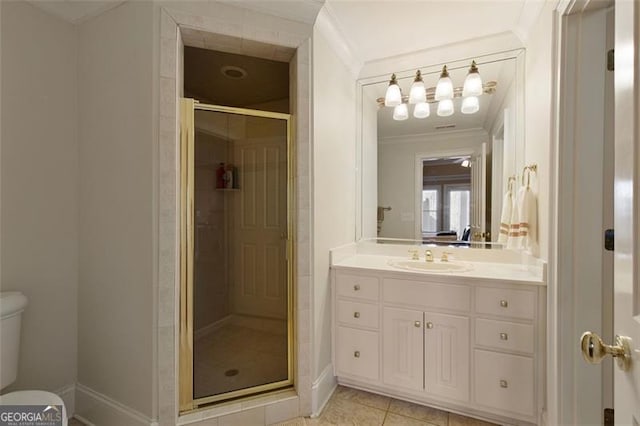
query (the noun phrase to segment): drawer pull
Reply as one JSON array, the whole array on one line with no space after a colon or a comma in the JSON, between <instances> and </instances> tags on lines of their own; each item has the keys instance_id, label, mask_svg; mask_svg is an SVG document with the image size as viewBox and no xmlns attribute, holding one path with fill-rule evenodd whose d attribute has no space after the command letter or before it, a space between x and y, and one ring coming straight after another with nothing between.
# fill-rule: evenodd
<instances>
[{"instance_id":1,"label":"drawer pull","mask_svg":"<svg viewBox=\"0 0 640 426\"><path fill-rule=\"evenodd\" d=\"M500 300L500 306L504 308L507 308L508 306L508 301L503 299L504 300Z\"/></svg>"},{"instance_id":2,"label":"drawer pull","mask_svg":"<svg viewBox=\"0 0 640 426\"><path fill-rule=\"evenodd\" d=\"M414 325L416 328L420 328L422 324L421 325L421 321L416 321L415 320Z\"/></svg>"},{"instance_id":3,"label":"drawer pull","mask_svg":"<svg viewBox=\"0 0 640 426\"><path fill-rule=\"evenodd\" d=\"M354 357L357 358L361 357L360 356L360 351L355 351L354 353Z\"/></svg>"},{"instance_id":4,"label":"drawer pull","mask_svg":"<svg viewBox=\"0 0 640 426\"><path fill-rule=\"evenodd\" d=\"M434 325L432 322L427 322L426 324L426 328L429 329L433 329Z\"/></svg>"},{"instance_id":5,"label":"drawer pull","mask_svg":"<svg viewBox=\"0 0 640 426\"><path fill-rule=\"evenodd\" d=\"M354 291L359 291L361 287L360 286L359 284L355 284L353 288L354 288Z\"/></svg>"},{"instance_id":6,"label":"drawer pull","mask_svg":"<svg viewBox=\"0 0 640 426\"><path fill-rule=\"evenodd\" d=\"M360 318L360 312L354 312L353 316L355 317L353 318Z\"/></svg>"},{"instance_id":7,"label":"drawer pull","mask_svg":"<svg viewBox=\"0 0 640 426\"><path fill-rule=\"evenodd\" d=\"M500 380L500 382L499 383L501 388L508 388L508 382L505 380Z\"/></svg>"},{"instance_id":8,"label":"drawer pull","mask_svg":"<svg viewBox=\"0 0 640 426\"><path fill-rule=\"evenodd\" d=\"M500 333L500 339L504 341L507 341L508 339L508 334L506 333Z\"/></svg>"}]
</instances>

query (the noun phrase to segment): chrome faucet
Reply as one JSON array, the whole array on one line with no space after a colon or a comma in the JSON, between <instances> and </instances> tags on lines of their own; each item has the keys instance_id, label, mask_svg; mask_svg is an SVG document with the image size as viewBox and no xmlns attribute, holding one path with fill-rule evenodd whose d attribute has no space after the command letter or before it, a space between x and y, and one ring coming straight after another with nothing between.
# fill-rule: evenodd
<instances>
[{"instance_id":1,"label":"chrome faucet","mask_svg":"<svg viewBox=\"0 0 640 426\"><path fill-rule=\"evenodd\" d=\"M412 249L408 250L408 252L411 256L411 260L419 260L419 253L418 249Z\"/></svg>"},{"instance_id":2,"label":"chrome faucet","mask_svg":"<svg viewBox=\"0 0 640 426\"><path fill-rule=\"evenodd\" d=\"M425 253L425 261L428 262L432 262L434 261L433 254L431 250L426 250Z\"/></svg>"}]
</instances>

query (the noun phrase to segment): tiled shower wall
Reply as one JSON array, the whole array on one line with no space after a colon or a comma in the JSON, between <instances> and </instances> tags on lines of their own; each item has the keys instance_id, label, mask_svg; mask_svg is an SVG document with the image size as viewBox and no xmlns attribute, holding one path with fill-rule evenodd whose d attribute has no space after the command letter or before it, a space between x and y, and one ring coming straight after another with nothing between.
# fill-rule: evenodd
<instances>
[{"instance_id":1,"label":"tiled shower wall","mask_svg":"<svg viewBox=\"0 0 640 426\"><path fill-rule=\"evenodd\" d=\"M311 26L218 3L197 2L180 3L169 2L160 11L159 59L160 63L159 129L160 137L159 160L159 264L158 319L158 409L160 426L178 424L177 348L178 334L178 263L179 259L178 206L179 182L177 156L179 143L178 112L178 101L182 88L181 64L181 44L178 26L241 39L247 53L265 43L297 49L291 64L291 85L296 163L295 180L295 243L294 302L296 357L295 379L296 395L268 397L261 401L238 402L180 417L180 423L216 425L227 420L272 423L311 413L311 290L312 257L310 228L312 208L310 169L311 144L310 127L310 46Z\"/></svg>"}]
</instances>

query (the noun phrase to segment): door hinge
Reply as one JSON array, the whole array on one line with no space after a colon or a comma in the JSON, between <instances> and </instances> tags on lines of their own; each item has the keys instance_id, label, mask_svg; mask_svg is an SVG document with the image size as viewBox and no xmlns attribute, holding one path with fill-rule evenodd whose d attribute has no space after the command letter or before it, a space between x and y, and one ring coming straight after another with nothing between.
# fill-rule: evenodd
<instances>
[{"instance_id":1,"label":"door hinge","mask_svg":"<svg viewBox=\"0 0 640 426\"><path fill-rule=\"evenodd\" d=\"M604 235L604 248L609 251L614 251L614 239L615 241L614 234L614 229L606 229Z\"/></svg>"},{"instance_id":2,"label":"door hinge","mask_svg":"<svg viewBox=\"0 0 640 426\"><path fill-rule=\"evenodd\" d=\"M607 70L610 71L614 71L614 57L615 57L614 53L614 49L610 49L607 53Z\"/></svg>"},{"instance_id":3,"label":"door hinge","mask_svg":"<svg viewBox=\"0 0 640 426\"><path fill-rule=\"evenodd\" d=\"M614 409L610 408L605 408L604 411L604 426L614 426Z\"/></svg>"}]
</instances>

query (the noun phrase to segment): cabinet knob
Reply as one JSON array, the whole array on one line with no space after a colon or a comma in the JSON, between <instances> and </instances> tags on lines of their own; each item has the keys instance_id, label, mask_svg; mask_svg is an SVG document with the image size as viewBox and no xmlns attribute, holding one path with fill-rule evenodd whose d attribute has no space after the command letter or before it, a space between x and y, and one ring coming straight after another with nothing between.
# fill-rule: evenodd
<instances>
[{"instance_id":1,"label":"cabinet knob","mask_svg":"<svg viewBox=\"0 0 640 426\"><path fill-rule=\"evenodd\" d=\"M353 288L354 288L354 291L359 291L361 287L360 286L359 284L355 284Z\"/></svg>"},{"instance_id":2,"label":"cabinet knob","mask_svg":"<svg viewBox=\"0 0 640 426\"><path fill-rule=\"evenodd\" d=\"M416 328L420 328L422 325L421 321L416 321L415 320L414 325Z\"/></svg>"},{"instance_id":3,"label":"cabinet knob","mask_svg":"<svg viewBox=\"0 0 640 426\"><path fill-rule=\"evenodd\" d=\"M507 341L508 339L508 334L506 333L500 333L500 339L504 341Z\"/></svg>"},{"instance_id":4,"label":"cabinet knob","mask_svg":"<svg viewBox=\"0 0 640 426\"><path fill-rule=\"evenodd\" d=\"M427 322L426 324L426 328L429 329L433 329L434 325L432 322Z\"/></svg>"},{"instance_id":5,"label":"cabinet knob","mask_svg":"<svg viewBox=\"0 0 640 426\"><path fill-rule=\"evenodd\" d=\"M500 300L500 306L504 308L507 308L508 306L508 301L503 299L504 300Z\"/></svg>"},{"instance_id":6,"label":"cabinet knob","mask_svg":"<svg viewBox=\"0 0 640 426\"><path fill-rule=\"evenodd\" d=\"M355 350L354 355L355 358L359 358L360 356L360 351L356 351Z\"/></svg>"},{"instance_id":7,"label":"cabinet knob","mask_svg":"<svg viewBox=\"0 0 640 426\"><path fill-rule=\"evenodd\" d=\"M500 380L500 382L499 383L501 388L508 388L508 382L505 380Z\"/></svg>"},{"instance_id":8,"label":"cabinet knob","mask_svg":"<svg viewBox=\"0 0 640 426\"><path fill-rule=\"evenodd\" d=\"M353 316L355 317L353 318L360 318L360 313L358 312L354 312Z\"/></svg>"}]
</instances>

